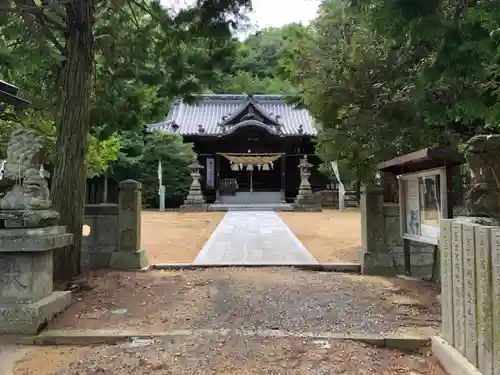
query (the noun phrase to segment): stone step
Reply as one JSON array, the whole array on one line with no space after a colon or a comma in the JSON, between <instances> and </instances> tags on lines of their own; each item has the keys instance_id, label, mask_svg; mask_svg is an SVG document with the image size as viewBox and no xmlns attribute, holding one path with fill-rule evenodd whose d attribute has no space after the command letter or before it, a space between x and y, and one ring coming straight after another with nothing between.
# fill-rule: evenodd
<instances>
[{"instance_id":1,"label":"stone step","mask_svg":"<svg viewBox=\"0 0 500 375\"><path fill-rule=\"evenodd\" d=\"M293 211L294 208L291 204L281 203L279 204L213 204L208 207L209 212L210 211L224 212L229 211Z\"/></svg>"}]
</instances>

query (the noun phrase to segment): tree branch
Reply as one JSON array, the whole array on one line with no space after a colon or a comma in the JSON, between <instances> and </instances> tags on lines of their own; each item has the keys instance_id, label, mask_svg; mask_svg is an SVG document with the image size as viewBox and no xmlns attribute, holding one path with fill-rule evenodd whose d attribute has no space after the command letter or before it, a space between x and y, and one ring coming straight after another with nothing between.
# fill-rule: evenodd
<instances>
[{"instance_id":1,"label":"tree branch","mask_svg":"<svg viewBox=\"0 0 500 375\"><path fill-rule=\"evenodd\" d=\"M67 29L67 27L49 14L45 13L44 9L40 9L38 13L41 20L42 18L46 23L51 25L56 29L64 33Z\"/></svg>"},{"instance_id":2,"label":"tree branch","mask_svg":"<svg viewBox=\"0 0 500 375\"><path fill-rule=\"evenodd\" d=\"M44 13L44 9L65 3L70 2L74 0L61 0L51 3L50 6L37 7L34 2L34 0L14 0L14 6L9 7L19 12L20 16L24 18L25 24L28 25L35 23L35 27L40 31L43 36L52 43L57 50L64 56L66 51L53 32L54 28L64 33L67 29L65 26L49 16L48 14ZM4 7L0 7L0 12L6 8ZM52 25L52 28L48 25Z\"/></svg>"},{"instance_id":3,"label":"tree branch","mask_svg":"<svg viewBox=\"0 0 500 375\"><path fill-rule=\"evenodd\" d=\"M4 4L0 5L0 12L18 12L31 11L35 10L56 8L60 5L70 3L74 0L55 0L50 3L51 4L37 6L33 1L31 4L22 3L18 1L14 1L13 5Z\"/></svg>"}]
</instances>

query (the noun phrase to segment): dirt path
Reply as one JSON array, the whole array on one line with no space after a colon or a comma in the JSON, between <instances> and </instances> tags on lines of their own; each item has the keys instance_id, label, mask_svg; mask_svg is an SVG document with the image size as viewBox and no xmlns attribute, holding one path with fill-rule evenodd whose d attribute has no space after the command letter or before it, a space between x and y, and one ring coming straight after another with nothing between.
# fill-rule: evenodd
<instances>
[{"instance_id":1,"label":"dirt path","mask_svg":"<svg viewBox=\"0 0 500 375\"><path fill-rule=\"evenodd\" d=\"M152 264L169 263L190 263L194 260L205 243L224 216L224 213L214 212L194 213L162 212L142 211L141 243L141 247L147 250L149 262Z\"/></svg>"},{"instance_id":2,"label":"dirt path","mask_svg":"<svg viewBox=\"0 0 500 375\"><path fill-rule=\"evenodd\" d=\"M359 263L358 255L361 244L360 212L356 209L349 209L344 212L332 209L325 209L321 212L281 212L279 215L309 251L319 262L332 263L336 262L351 263Z\"/></svg>"},{"instance_id":3,"label":"dirt path","mask_svg":"<svg viewBox=\"0 0 500 375\"><path fill-rule=\"evenodd\" d=\"M209 269L202 271L153 271L145 273L98 272L88 279L94 289L77 295L76 301L72 306L49 325L49 329L117 329L140 330L145 332L187 329L211 329L280 330L297 332L384 333L394 332L413 327L438 327L440 312L434 285L430 283L335 273L323 273L303 271L286 268L273 269Z\"/></svg>"},{"instance_id":4,"label":"dirt path","mask_svg":"<svg viewBox=\"0 0 500 375\"><path fill-rule=\"evenodd\" d=\"M14 375L95 375L99 374L114 375L189 375L193 374L220 375L268 375L272 374L287 375L327 375L331 374L360 375L376 374L381 375L446 375L430 356L428 350L411 353L403 353L386 349L380 349L349 341L320 340L289 338L269 339L220 336L206 336L204 337L184 337L159 341L140 347L133 347L129 344L108 347L104 346L89 348L45 348L37 352L30 353L17 367Z\"/></svg>"},{"instance_id":5,"label":"dirt path","mask_svg":"<svg viewBox=\"0 0 500 375\"><path fill-rule=\"evenodd\" d=\"M368 346L361 343L331 339L315 339L297 335L335 333L412 333L421 329L438 329L440 312L435 285L427 282L334 273L304 271L288 268L246 269L227 268L192 271L170 271L130 272L104 271L86 275L93 289L76 294L74 304L49 325L48 329L103 329L136 330L144 332L177 331L167 337L153 341L145 340L113 346L78 347L44 347L29 352L17 365L13 375L171 375L195 374L220 375L270 375L374 374L387 375L445 375L430 355L428 349L419 352L405 353Z\"/></svg>"}]
</instances>

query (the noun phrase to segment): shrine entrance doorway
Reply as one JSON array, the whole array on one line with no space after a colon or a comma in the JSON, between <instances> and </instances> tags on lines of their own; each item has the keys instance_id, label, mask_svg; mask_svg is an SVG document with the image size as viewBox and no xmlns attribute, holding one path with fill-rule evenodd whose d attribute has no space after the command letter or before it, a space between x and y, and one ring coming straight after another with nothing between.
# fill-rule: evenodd
<instances>
[{"instance_id":1,"label":"shrine entrance doorway","mask_svg":"<svg viewBox=\"0 0 500 375\"><path fill-rule=\"evenodd\" d=\"M219 186L219 201L227 203L277 203L285 201L285 167L284 165L285 155L281 153L220 153Z\"/></svg>"}]
</instances>

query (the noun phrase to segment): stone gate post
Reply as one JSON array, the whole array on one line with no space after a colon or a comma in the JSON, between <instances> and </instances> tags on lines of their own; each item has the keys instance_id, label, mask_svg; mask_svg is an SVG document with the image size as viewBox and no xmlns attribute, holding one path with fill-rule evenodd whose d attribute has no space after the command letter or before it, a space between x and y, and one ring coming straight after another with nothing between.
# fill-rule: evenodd
<instances>
[{"instance_id":1,"label":"stone gate post","mask_svg":"<svg viewBox=\"0 0 500 375\"><path fill-rule=\"evenodd\" d=\"M384 191L382 186L374 185L367 185L362 187L361 194L361 202L360 206L361 214L361 230L362 248L360 252L360 259L363 273L377 273L381 271L377 268L393 268L392 259L385 259L384 254L387 250L385 238L384 198Z\"/></svg>"},{"instance_id":2,"label":"stone gate post","mask_svg":"<svg viewBox=\"0 0 500 375\"><path fill-rule=\"evenodd\" d=\"M118 237L118 251L111 253L110 268L123 269L142 269L147 267L148 263L146 251L140 248L141 236L141 183L134 180L126 180L119 183L119 190Z\"/></svg>"}]
</instances>

